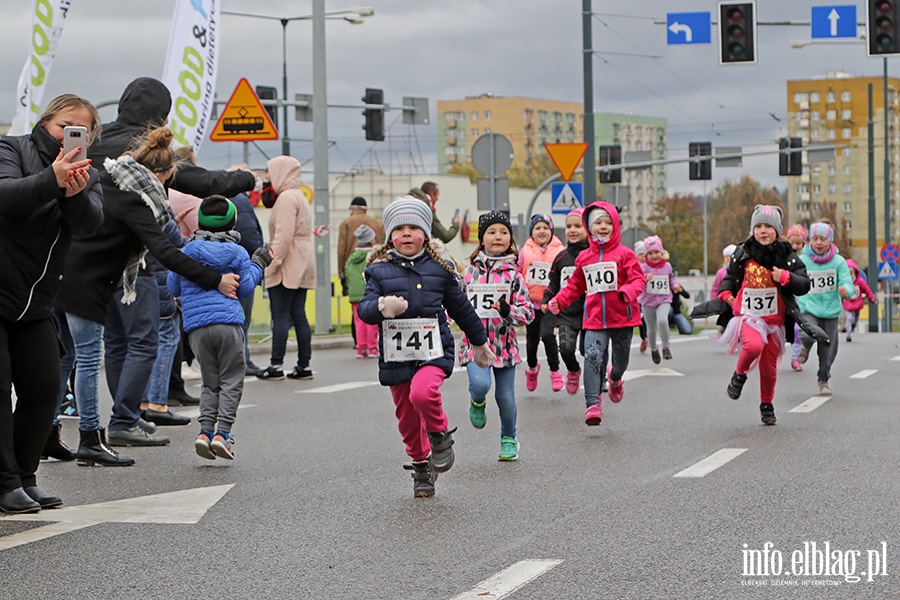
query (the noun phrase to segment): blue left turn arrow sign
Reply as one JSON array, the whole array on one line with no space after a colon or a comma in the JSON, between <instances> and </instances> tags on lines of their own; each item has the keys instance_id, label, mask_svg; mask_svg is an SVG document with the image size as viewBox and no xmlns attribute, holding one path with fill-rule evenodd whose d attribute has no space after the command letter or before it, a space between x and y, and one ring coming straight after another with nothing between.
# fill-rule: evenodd
<instances>
[{"instance_id":1,"label":"blue left turn arrow sign","mask_svg":"<svg viewBox=\"0 0 900 600\"><path fill-rule=\"evenodd\" d=\"M711 12L691 12L689 13L667 13L667 45L690 44L704 44L711 43Z\"/></svg>"}]
</instances>

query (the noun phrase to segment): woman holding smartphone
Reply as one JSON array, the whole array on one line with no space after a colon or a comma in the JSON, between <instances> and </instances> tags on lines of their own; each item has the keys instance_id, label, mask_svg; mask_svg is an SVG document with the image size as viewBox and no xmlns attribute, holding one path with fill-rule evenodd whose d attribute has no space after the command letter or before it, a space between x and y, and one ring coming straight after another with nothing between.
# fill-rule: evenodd
<instances>
[{"instance_id":1,"label":"woman holding smartphone","mask_svg":"<svg viewBox=\"0 0 900 600\"><path fill-rule=\"evenodd\" d=\"M75 160L80 148L63 152L64 129L69 126L84 127L85 147L99 132L101 122L96 108L87 101L73 94L65 94L52 100L29 135L0 139L0 280L4 281L0 294L0 512L27 513L60 506L62 499L44 493L36 484L36 470L54 417L60 385L60 354L56 331L51 316L52 303L61 279L66 255L72 236L90 236L98 230L102 222L102 195L98 174L87 159ZM15 412L11 407L12 386L17 396Z\"/></svg>"}]
</instances>

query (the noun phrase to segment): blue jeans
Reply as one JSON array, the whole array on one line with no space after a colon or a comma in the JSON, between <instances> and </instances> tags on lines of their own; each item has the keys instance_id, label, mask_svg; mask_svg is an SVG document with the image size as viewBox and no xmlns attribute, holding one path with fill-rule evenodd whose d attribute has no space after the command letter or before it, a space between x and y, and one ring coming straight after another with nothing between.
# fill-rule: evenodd
<instances>
[{"instance_id":1,"label":"blue jeans","mask_svg":"<svg viewBox=\"0 0 900 600\"><path fill-rule=\"evenodd\" d=\"M66 319L74 344L75 351L74 358L77 365L75 380L75 393L79 416L79 430L84 431L94 431L102 428L99 411L99 377L103 348L103 337L104 325L66 312ZM67 378L71 368L71 362L68 367L62 366L61 372Z\"/></svg>"},{"instance_id":2,"label":"blue jeans","mask_svg":"<svg viewBox=\"0 0 900 600\"><path fill-rule=\"evenodd\" d=\"M597 405L602 408L602 403L600 397L603 382L606 376L606 366L608 358L608 347L612 345L611 356L612 367L610 377L615 381L621 380L628 366L630 355L630 347L634 327L630 327L599 330L585 330L585 366L583 370L586 406Z\"/></svg>"},{"instance_id":3,"label":"blue jeans","mask_svg":"<svg viewBox=\"0 0 900 600\"><path fill-rule=\"evenodd\" d=\"M298 347L298 356L297 367L302 370L308 368L311 360L311 341L312 331L305 312L305 306L307 293L307 289L289 289L279 284L268 289L272 319L272 342L271 365L280 366L284 364L288 335L291 325L294 326Z\"/></svg>"},{"instance_id":4,"label":"blue jeans","mask_svg":"<svg viewBox=\"0 0 900 600\"><path fill-rule=\"evenodd\" d=\"M480 404L484 402L491 387L491 372L492 368L496 380L495 399L499 410L501 427L500 432L501 437L509 436L516 437L517 408L515 398L515 386L516 366L501 368L495 367L481 368L473 362L468 362L466 366L469 380L469 392L473 401Z\"/></svg>"},{"instance_id":5,"label":"blue jeans","mask_svg":"<svg viewBox=\"0 0 900 600\"><path fill-rule=\"evenodd\" d=\"M75 351L74 342L70 333L65 313L54 308L53 313L53 317L56 323L59 342L65 352L60 359L60 385L55 416L53 422L53 426L58 425L60 421L59 417L66 392L68 379L75 362Z\"/></svg>"},{"instance_id":6,"label":"blue jeans","mask_svg":"<svg viewBox=\"0 0 900 600\"><path fill-rule=\"evenodd\" d=\"M152 368L150 377L142 398L142 402L163 405L167 405L169 382L174 358L181 340L181 313L176 311L172 317L159 320L159 331L158 352Z\"/></svg>"},{"instance_id":7,"label":"blue jeans","mask_svg":"<svg viewBox=\"0 0 900 600\"><path fill-rule=\"evenodd\" d=\"M239 300L243 310L244 314L243 330L244 334L244 347L245 365L248 366L252 364L249 346L249 332L252 321L252 310L254 303L254 293L247 296Z\"/></svg>"},{"instance_id":8,"label":"blue jeans","mask_svg":"<svg viewBox=\"0 0 900 600\"><path fill-rule=\"evenodd\" d=\"M113 400L113 413L109 423L109 431L124 430L136 426L140 418L140 406L157 354L159 322L159 294L155 276L138 276L136 283L136 300L130 304L121 304L123 290L121 286L116 289L109 304L104 335L105 349L105 363L107 383Z\"/></svg>"}]
</instances>

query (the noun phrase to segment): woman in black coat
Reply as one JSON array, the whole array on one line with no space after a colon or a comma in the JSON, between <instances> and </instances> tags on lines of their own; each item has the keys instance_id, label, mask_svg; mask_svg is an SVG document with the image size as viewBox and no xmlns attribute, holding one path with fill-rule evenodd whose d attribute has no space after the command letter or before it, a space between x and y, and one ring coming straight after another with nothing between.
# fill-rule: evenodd
<instances>
[{"instance_id":1,"label":"woman in black coat","mask_svg":"<svg viewBox=\"0 0 900 600\"><path fill-rule=\"evenodd\" d=\"M88 236L97 231L102 223L102 194L97 173L88 160L74 161L77 149L64 155L62 150L63 128L70 125L86 127L89 142L99 133L100 121L97 111L88 101L68 93L51 101L29 136L0 138L0 280L4 281L0 293L0 511L11 513L27 513L60 506L63 500L44 493L36 484L36 469L55 414L60 378L60 354L56 331L51 316L52 302L61 280L65 258L72 236ZM11 408L10 399L14 385L17 398L15 412Z\"/></svg>"}]
</instances>

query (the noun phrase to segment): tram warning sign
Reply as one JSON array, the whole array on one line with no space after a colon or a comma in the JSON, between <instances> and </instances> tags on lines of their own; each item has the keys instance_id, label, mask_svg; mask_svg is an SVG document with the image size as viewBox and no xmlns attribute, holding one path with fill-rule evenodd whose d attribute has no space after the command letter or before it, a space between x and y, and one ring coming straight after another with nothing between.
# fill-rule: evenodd
<instances>
[{"instance_id":1,"label":"tram warning sign","mask_svg":"<svg viewBox=\"0 0 900 600\"><path fill-rule=\"evenodd\" d=\"M210 136L211 140L216 142L231 141L239 141L243 142L254 141L277 140L279 136L275 126L261 102L246 78L241 78L221 114Z\"/></svg>"}]
</instances>

